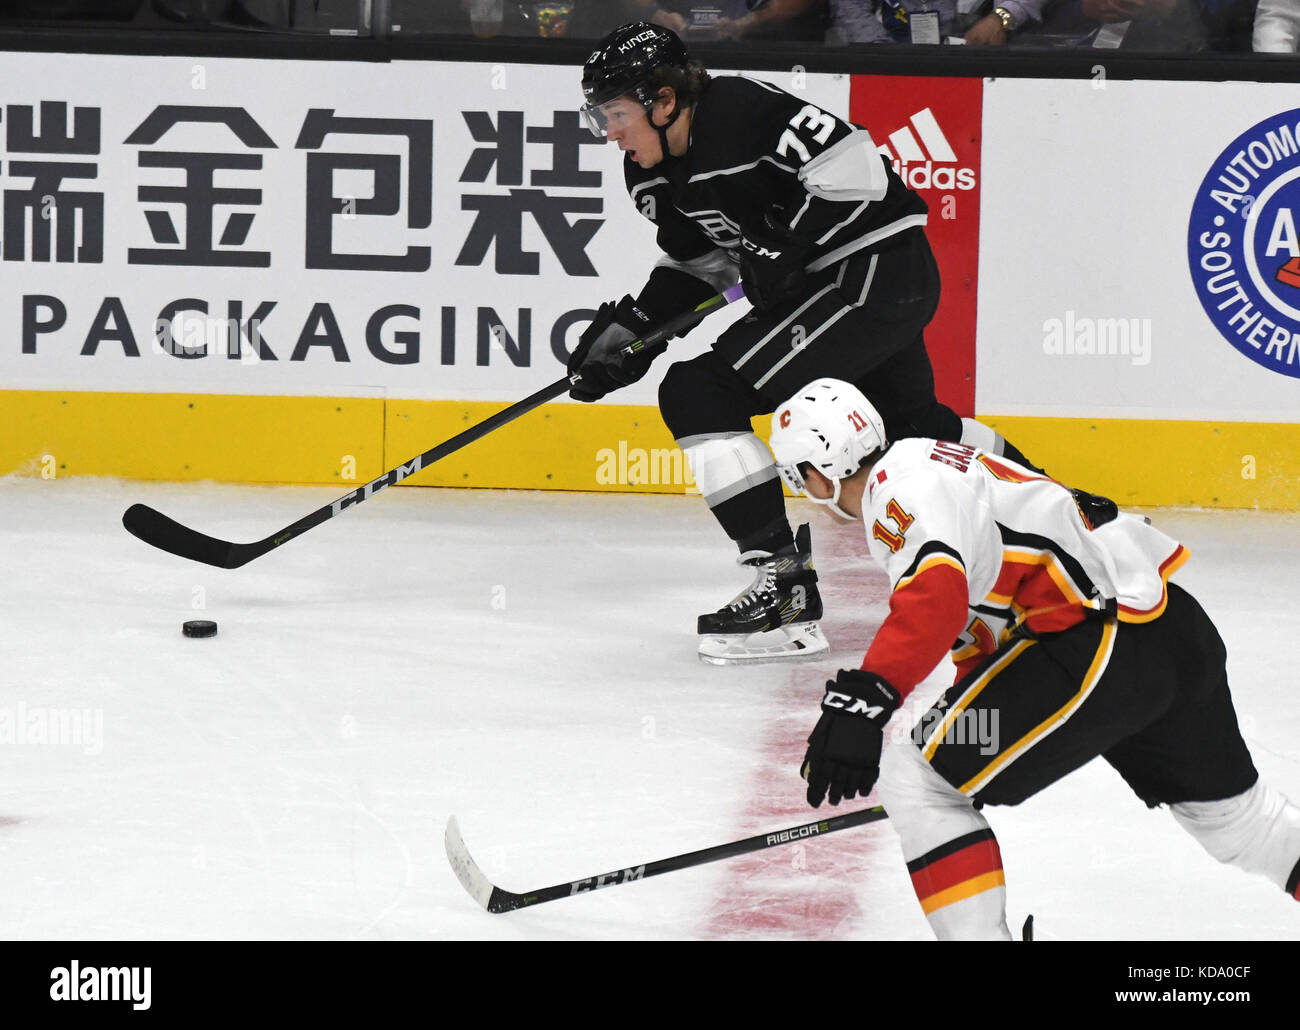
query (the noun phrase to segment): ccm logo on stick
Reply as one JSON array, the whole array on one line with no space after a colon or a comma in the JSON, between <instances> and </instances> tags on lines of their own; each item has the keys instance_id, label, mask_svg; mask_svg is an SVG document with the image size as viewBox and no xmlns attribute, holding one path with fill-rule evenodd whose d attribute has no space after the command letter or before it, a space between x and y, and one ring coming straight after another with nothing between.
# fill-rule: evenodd
<instances>
[{"instance_id":1,"label":"ccm logo on stick","mask_svg":"<svg viewBox=\"0 0 1300 1030\"><path fill-rule=\"evenodd\" d=\"M571 895L600 889L606 887L644 878L645 864L634 868L608 873L595 877L572 882L570 891Z\"/></svg>"},{"instance_id":2,"label":"ccm logo on stick","mask_svg":"<svg viewBox=\"0 0 1300 1030\"><path fill-rule=\"evenodd\" d=\"M423 455L379 477L331 504L333 515L338 515L343 509L366 500L384 488L399 483L404 479L420 471L423 466Z\"/></svg>"}]
</instances>

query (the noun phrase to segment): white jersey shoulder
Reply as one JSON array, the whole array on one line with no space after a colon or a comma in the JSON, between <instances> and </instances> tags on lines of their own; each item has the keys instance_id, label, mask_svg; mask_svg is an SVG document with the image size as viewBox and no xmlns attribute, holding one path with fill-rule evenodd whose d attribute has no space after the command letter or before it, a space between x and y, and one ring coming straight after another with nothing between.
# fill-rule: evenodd
<instances>
[{"instance_id":1,"label":"white jersey shoulder","mask_svg":"<svg viewBox=\"0 0 1300 1030\"><path fill-rule=\"evenodd\" d=\"M1187 555L1183 547L1139 517L1121 512L1104 524L1092 526L1072 491L1062 484L1008 460L962 444L924 439L906 439L894 444L872 470L868 484L870 499L864 526L872 553L885 567L895 588L933 563L946 561L960 566L967 577L971 603L1014 607L1014 585L1025 580L1027 569L1044 568L1065 598L1087 608L1116 609L1119 617L1133 622L1155 617L1163 607L1166 579Z\"/></svg>"},{"instance_id":2,"label":"white jersey shoulder","mask_svg":"<svg viewBox=\"0 0 1300 1030\"><path fill-rule=\"evenodd\" d=\"M991 520L980 517L978 495L960 469L930 459L936 448L957 447L922 438L910 438L895 442L873 468L868 481L869 509L864 505L864 528L872 555L884 566L895 589L931 565L944 562L960 567L973 591L997 571L992 563L997 551L996 530Z\"/></svg>"}]
</instances>

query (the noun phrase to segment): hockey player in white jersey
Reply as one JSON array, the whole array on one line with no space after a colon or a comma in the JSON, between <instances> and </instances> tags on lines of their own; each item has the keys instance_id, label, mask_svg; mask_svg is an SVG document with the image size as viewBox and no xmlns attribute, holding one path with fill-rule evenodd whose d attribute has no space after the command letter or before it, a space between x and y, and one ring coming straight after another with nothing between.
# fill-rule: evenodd
<instances>
[{"instance_id":1,"label":"hockey player in white jersey","mask_svg":"<svg viewBox=\"0 0 1300 1030\"><path fill-rule=\"evenodd\" d=\"M733 75L713 78L688 55L677 35L654 24L625 25L603 40L583 68L584 114L592 131L622 149L627 190L638 211L655 225L661 256L637 294L604 304L573 352L569 369L582 375L571 396L591 402L644 376L655 353L624 354L628 342L742 280L753 311L724 331L706 353L667 368L658 400L665 423L690 461L694 478L711 511L756 574L753 585L722 609L699 617L700 657L712 663L809 656L828 646L817 624L822 614L807 527L792 533L772 456L751 429L750 417L771 412L776 402L813 377L832 375L859 383L881 411L892 436L962 437L996 450L1006 445L991 429L960 417L938 401L922 332L937 309L939 272L924 233L927 206L894 172L866 131L766 82Z\"/></svg>"},{"instance_id":2,"label":"hockey player in white jersey","mask_svg":"<svg viewBox=\"0 0 1300 1030\"><path fill-rule=\"evenodd\" d=\"M1238 728L1225 670L1226 651L1216 629L1196 600L1168 579L1189 556L1183 547L1137 516L1122 513L1107 499L1076 491L1021 465L963 444L918 438L888 444L880 416L861 392L847 382L823 378L800 390L775 410L770 444L783 476L794 489L862 523L870 553L886 568L892 587L889 610L859 669L842 671L828 684L802 767L813 807L877 790L895 828L921 908L939 939L1008 939L1003 868L996 839L981 807L1018 804L1100 754L1148 806L1168 805L1175 819L1216 859L1265 876L1300 901L1300 809L1260 780ZM916 724L910 738L892 742L881 758L885 725L911 691L947 654L956 665L955 683Z\"/></svg>"}]
</instances>

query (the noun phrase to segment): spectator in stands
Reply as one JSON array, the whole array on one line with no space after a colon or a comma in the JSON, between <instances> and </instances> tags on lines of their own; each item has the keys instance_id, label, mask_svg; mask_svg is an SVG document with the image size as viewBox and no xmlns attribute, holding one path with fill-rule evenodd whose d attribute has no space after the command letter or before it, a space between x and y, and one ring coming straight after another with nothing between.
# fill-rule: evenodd
<instances>
[{"instance_id":1,"label":"spectator in stands","mask_svg":"<svg viewBox=\"0 0 1300 1030\"><path fill-rule=\"evenodd\" d=\"M839 43L882 43L943 42L955 35L963 35L967 44L996 46L1005 45L1014 34L1041 21L1041 10L1044 0L1007 0L998 4L989 14L970 25L969 18L959 13L957 0L834 0L830 39ZM938 15L937 39L932 27L918 33L924 23L917 16Z\"/></svg>"},{"instance_id":2,"label":"spectator in stands","mask_svg":"<svg viewBox=\"0 0 1300 1030\"><path fill-rule=\"evenodd\" d=\"M823 42L829 17L829 0L693 0L629 0L632 17L660 24L678 33L688 44L693 40L726 39L775 39L810 42Z\"/></svg>"},{"instance_id":3,"label":"spectator in stands","mask_svg":"<svg viewBox=\"0 0 1300 1030\"><path fill-rule=\"evenodd\" d=\"M828 41L834 43L867 44L896 43L940 43L952 33L957 10L957 0L833 0ZM913 13L922 16L913 21Z\"/></svg>"},{"instance_id":4,"label":"spectator in stands","mask_svg":"<svg viewBox=\"0 0 1300 1030\"><path fill-rule=\"evenodd\" d=\"M668 28L679 35L684 40L703 38L700 31L706 27L710 33L720 13L721 3L714 5L693 5L688 2L677 3L672 0L629 0L629 19L650 22ZM706 21L704 7L718 8L709 12Z\"/></svg>"},{"instance_id":5,"label":"spectator in stands","mask_svg":"<svg viewBox=\"0 0 1300 1030\"><path fill-rule=\"evenodd\" d=\"M1238 51L1250 49L1252 17L1256 0L995 0L993 9L964 32L964 41L970 45L1001 46L1013 42L1029 45L1073 44L1081 46L1156 51ZM937 12L940 17L940 35L946 39L962 21L953 15L956 0L836 0L832 32L837 40L856 43L909 42L913 36L909 22L915 12ZM1289 10L1294 28L1288 37L1294 47L1300 34L1300 0L1265 0Z\"/></svg>"},{"instance_id":6,"label":"spectator in stands","mask_svg":"<svg viewBox=\"0 0 1300 1030\"><path fill-rule=\"evenodd\" d=\"M745 0L743 13L739 12L719 18L716 28L719 37L726 39L759 39L766 38L799 41L823 42L829 18L829 0L768 0L764 3L755 3L751 0Z\"/></svg>"},{"instance_id":7,"label":"spectator in stands","mask_svg":"<svg viewBox=\"0 0 1300 1030\"><path fill-rule=\"evenodd\" d=\"M875 0L831 0L831 14L827 42L835 44L846 44L884 42L883 35Z\"/></svg>"},{"instance_id":8,"label":"spectator in stands","mask_svg":"<svg viewBox=\"0 0 1300 1030\"><path fill-rule=\"evenodd\" d=\"M602 38L614 29L630 20L623 0L527 0L517 4L535 35L591 39Z\"/></svg>"},{"instance_id":9,"label":"spectator in stands","mask_svg":"<svg viewBox=\"0 0 1300 1030\"><path fill-rule=\"evenodd\" d=\"M991 12L968 29L963 38L968 45L998 46L1006 45L1016 33L1042 22L1042 11L1044 0L1000 0Z\"/></svg>"},{"instance_id":10,"label":"spectator in stands","mask_svg":"<svg viewBox=\"0 0 1300 1030\"><path fill-rule=\"evenodd\" d=\"M1173 50L1198 50L1203 48L1203 39L1191 3L1181 4L1176 0L1080 0L1080 15L1088 22L1098 23L1091 41L1092 46L1109 47L1125 46L1130 49Z\"/></svg>"},{"instance_id":11,"label":"spectator in stands","mask_svg":"<svg viewBox=\"0 0 1300 1030\"><path fill-rule=\"evenodd\" d=\"M502 7L502 27L499 33L504 36L555 37L594 39L600 38L627 20L624 0L504 0ZM461 10L460 21L463 26L456 31L468 32L470 0L457 0Z\"/></svg>"},{"instance_id":12,"label":"spectator in stands","mask_svg":"<svg viewBox=\"0 0 1300 1030\"><path fill-rule=\"evenodd\" d=\"M957 13L957 0L879 0L878 12L882 26L890 42L909 44L939 44L952 33L953 21Z\"/></svg>"},{"instance_id":13,"label":"spectator in stands","mask_svg":"<svg viewBox=\"0 0 1300 1030\"><path fill-rule=\"evenodd\" d=\"M1294 53L1300 50L1300 0L1259 0L1253 27L1252 48L1256 53Z\"/></svg>"},{"instance_id":14,"label":"spectator in stands","mask_svg":"<svg viewBox=\"0 0 1300 1030\"><path fill-rule=\"evenodd\" d=\"M1044 13L1044 31L1057 35L1077 35L1079 44L1086 46L1160 52L1228 51L1249 51L1256 0L1054 0L1048 0Z\"/></svg>"}]
</instances>

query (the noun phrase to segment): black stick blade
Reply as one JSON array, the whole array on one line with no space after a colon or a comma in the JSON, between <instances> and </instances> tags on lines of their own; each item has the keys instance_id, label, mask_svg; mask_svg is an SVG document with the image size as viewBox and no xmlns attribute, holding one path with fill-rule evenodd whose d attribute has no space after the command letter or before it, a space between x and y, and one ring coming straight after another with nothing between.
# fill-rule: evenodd
<instances>
[{"instance_id":1,"label":"black stick blade","mask_svg":"<svg viewBox=\"0 0 1300 1030\"><path fill-rule=\"evenodd\" d=\"M229 569L238 568L262 552L258 545L237 544L205 535L181 524L153 508L137 503L126 510L122 521L126 530L147 544L175 555L209 565Z\"/></svg>"}]
</instances>

